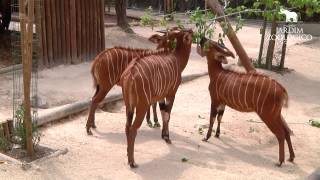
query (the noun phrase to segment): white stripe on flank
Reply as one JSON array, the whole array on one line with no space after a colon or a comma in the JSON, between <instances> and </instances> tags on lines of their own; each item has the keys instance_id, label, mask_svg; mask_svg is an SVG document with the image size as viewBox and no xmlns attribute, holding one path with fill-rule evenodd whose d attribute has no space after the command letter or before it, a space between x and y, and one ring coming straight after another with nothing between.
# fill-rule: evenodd
<instances>
[{"instance_id":1,"label":"white stripe on flank","mask_svg":"<svg viewBox=\"0 0 320 180\"><path fill-rule=\"evenodd\" d=\"M215 93L216 91L216 96L219 97L220 100L220 98L218 90L218 83L219 79L223 73L223 71L221 71L218 75L217 79L215 83L215 91L216 89Z\"/></svg>"},{"instance_id":2,"label":"white stripe on flank","mask_svg":"<svg viewBox=\"0 0 320 180\"><path fill-rule=\"evenodd\" d=\"M109 65L111 60L109 56L109 51L106 53L107 59L106 63L107 62L106 64L108 69L107 75L108 74L110 85L113 85L114 83L113 84L111 76L112 74L110 70Z\"/></svg>"},{"instance_id":3,"label":"white stripe on flank","mask_svg":"<svg viewBox=\"0 0 320 180\"><path fill-rule=\"evenodd\" d=\"M137 102L135 103L139 104L139 98L137 97L139 97L137 89L136 81L134 79L133 81L135 82L133 82L135 86L135 90L137 98L136 99Z\"/></svg>"},{"instance_id":4,"label":"white stripe on flank","mask_svg":"<svg viewBox=\"0 0 320 180\"><path fill-rule=\"evenodd\" d=\"M122 56L120 64L120 69L119 74L120 72L120 78L123 71L124 71L123 66L123 62L125 61L124 56L124 52L123 51L119 51L121 52L121 58Z\"/></svg>"},{"instance_id":5,"label":"white stripe on flank","mask_svg":"<svg viewBox=\"0 0 320 180\"><path fill-rule=\"evenodd\" d=\"M161 66L162 73L160 73L160 76L159 76L161 84L160 91L160 96L161 96L163 95L165 90L166 74L165 69L163 63L163 60L161 56L156 56L162 63L158 64Z\"/></svg>"},{"instance_id":6,"label":"white stripe on flank","mask_svg":"<svg viewBox=\"0 0 320 180\"><path fill-rule=\"evenodd\" d=\"M256 106L257 110L256 108L257 112L259 108L259 101L261 93L264 87L264 85L265 77L263 77L262 85L259 87L261 87L259 93L257 100Z\"/></svg>"},{"instance_id":7,"label":"white stripe on flank","mask_svg":"<svg viewBox=\"0 0 320 180\"><path fill-rule=\"evenodd\" d=\"M221 86L222 90L221 88L222 91L219 91L223 94L226 94L224 92L228 82L230 78L229 79L230 73L232 76L231 72L229 72L226 74L225 75L223 79L221 84L224 83L223 85L225 86Z\"/></svg>"},{"instance_id":8,"label":"white stripe on flank","mask_svg":"<svg viewBox=\"0 0 320 180\"><path fill-rule=\"evenodd\" d=\"M272 114L275 108L276 102L275 104L276 100L276 93L277 85L275 80L274 83L274 97L273 106L271 112Z\"/></svg>"},{"instance_id":9,"label":"white stripe on flank","mask_svg":"<svg viewBox=\"0 0 320 180\"><path fill-rule=\"evenodd\" d=\"M113 78L113 82L117 81L116 80L116 74L114 64L115 61L113 59L111 62L113 72L112 72L114 76ZM118 54L116 50L115 49L116 57L116 61L118 61L119 57L118 59ZM113 57L112 56L112 58L113 58Z\"/></svg>"},{"instance_id":10,"label":"white stripe on flank","mask_svg":"<svg viewBox=\"0 0 320 180\"><path fill-rule=\"evenodd\" d=\"M229 75L230 72L228 72L222 76L224 78L221 79L221 83L219 83L219 88L218 89L219 93L218 93L221 99L222 98L224 97L224 90L223 92L224 87L226 84L225 79L227 79Z\"/></svg>"},{"instance_id":11,"label":"white stripe on flank","mask_svg":"<svg viewBox=\"0 0 320 180\"><path fill-rule=\"evenodd\" d=\"M175 78L173 86L175 88L177 86L178 86L180 85L177 85L178 81L179 72L178 71L178 66L176 57L172 57L174 58L174 64L172 64L173 71L175 72L174 77L175 75Z\"/></svg>"},{"instance_id":12,"label":"white stripe on flank","mask_svg":"<svg viewBox=\"0 0 320 180\"><path fill-rule=\"evenodd\" d=\"M137 68L141 74L142 75L145 77L146 77L147 80L148 88L150 90L146 91L150 93L146 93L149 94L149 100L153 99L152 98L151 93L152 89L151 88L151 84L149 79L150 79L148 75L148 73L147 75L144 69L144 67L145 67L147 66L143 66L139 63L143 62L144 59L140 59L140 60L137 64L136 62Z\"/></svg>"},{"instance_id":13,"label":"white stripe on flank","mask_svg":"<svg viewBox=\"0 0 320 180\"><path fill-rule=\"evenodd\" d=\"M268 97L270 89L271 83L272 82L269 77L267 80L269 83L267 91L265 97L263 99L262 106L261 104L261 109L260 113L262 113L264 104L266 100L267 96Z\"/></svg>"},{"instance_id":14,"label":"white stripe on flank","mask_svg":"<svg viewBox=\"0 0 320 180\"><path fill-rule=\"evenodd\" d=\"M121 64L122 59L118 59L115 64L115 68L116 82L118 82L122 73L120 73L119 68L119 61ZM116 49L116 52L119 54L122 52ZM122 58L120 55L119 58Z\"/></svg>"},{"instance_id":15,"label":"white stripe on flank","mask_svg":"<svg viewBox=\"0 0 320 180\"><path fill-rule=\"evenodd\" d=\"M237 105L234 92L235 90L237 94L238 91L238 95L240 93L240 89L234 90L236 84L239 79L239 76L236 76L234 80L232 81L234 81L231 92L232 102L236 109L238 108L238 103ZM240 87L241 89L241 83L243 78L241 78Z\"/></svg>"},{"instance_id":16,"label":"white stripe on flank","mask_svg":"<svg viewBox=\"0 0 320 180\"><path fill-rule=\"evenodd\" d=\"M144 83L144 80L139 70L139 68L136 68L137 72L139 75L141 79L143 91L145 95L145 97L147 101L148 104L150 104L150 101L147 94ZM136 97L139 98L139 97L140 96Z\"/></svg>"},{"instance_id":17,"label":"white stripe on flank","mask_svg":"<svg viewBox=\"0 0 320 180\"><path fill-rule=\"evenodd\" d=\"M223 91L225 95L224 98L225 98L225 102L230 105L231 104L229 100L230 95L229 94L229 85L231 81L232 83L232 78L234 74L232 72L227 79L226 84Z\"/></svg>"},{"instance_id":18,"label":"white stripe on flank","mask_svg":"<svg viewBox=\"0 0 320 180\"><path fill-rule=\"evenodd\" d=\"M251 100L252 98L252 104L254 108L256 105L254 101L255 99L255 93L257 81L261 78L257 77L256 76L256 80L254 86L252 97Z\"/></svg>"},{"instance_id":19,"label":"white stripe on flank","mask_svg":"<svg viewBox=\"0 0 320 180\"><path fill-rule=\"evenodd\" d=\"M240 82L240 86L238 94L238 100L240 104L240 108L242 109L245 108L242 103L241 100L240 96L241 94L241 88L243 87L242 84L243 80L246 78L243 74L243 76ZM243 96L243 93L242 94Z\"/></svg>"},{"instance_id":20,"label":"white stripe on flank","mask_svg":"<svg viewBox=\"0 0 320 180\"><path fill-rule=\"evenodd\" d=\"M247 94L248 86L252 77L252 74L250 74L250 76L247 82L247 84L245 90L244 98L245 102L245 105L248 110L249 107L247 101Z\"/></svg>"}]
</instances>

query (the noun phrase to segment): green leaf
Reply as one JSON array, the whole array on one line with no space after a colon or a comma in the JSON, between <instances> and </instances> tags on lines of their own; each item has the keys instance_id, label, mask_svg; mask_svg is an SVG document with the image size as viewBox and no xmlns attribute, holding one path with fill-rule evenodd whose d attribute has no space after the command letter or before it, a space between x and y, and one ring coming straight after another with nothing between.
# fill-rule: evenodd
<instances>
[{"instance_id":1,"label":"green leaf","mask_svg":"<svg viewBox=\"0 0 320 180\"><path fill-rule=\"evenodd\" d=\"M319 120L315 120L311 119L312 120L309 120L310 125L316 127L320 128L320 121Z\"/></svg>"}]
</instances>

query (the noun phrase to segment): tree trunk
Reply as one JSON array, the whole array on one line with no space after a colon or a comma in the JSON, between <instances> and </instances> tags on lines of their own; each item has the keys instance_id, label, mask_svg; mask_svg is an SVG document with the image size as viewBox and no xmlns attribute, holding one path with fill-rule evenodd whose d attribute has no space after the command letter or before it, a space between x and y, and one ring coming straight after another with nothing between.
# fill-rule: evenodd
<instances>
[{"instance_id":1,"label":"tree trunk","mask_svg":"<svg viewBox=\"0 0 320 180\"><path fill-rule=\"evenodd\" d=\"M21 48L23 68L23 74L24 96L24 127L26 130L26 144L27 152L28 156L33 156L34 152L32 138L32 123L31 112L30 93L31 77L32 67L33 35L33 30L34 8L34 0L28 0L28 14L26 20L24 17L26 14L24 6L26 1L20 0L19 3L19 7L21 34ZM25 27L28 23L28 28Z\"/></svg>"},{"instance_id":2,"label":"tree trunk","mask_svg":"<svg viewBox=\"0 0 320 180\"><path fill-rule=\"evenodd\" d=\"M228 31L227 35L231 43L239 57L242 64L248 73L249 72L254 72L256 71L251 62L251 61L242 45L238 38L229 21L227 17L226 18L221 18L216 20L220 22L220 23L226 21L228 25ZM212 10L212 12L218 16L223 16L225 15L222 7L218 1L219 0L208 0L207 3L208 3L208 7Z\"/></svg>"},{"instance_id":3,"label":"tree trunk","mask_svg":"<svg viewBox=\"0 0 320 180\"><path fill-rule=\"evenodd\" d=\"M273 16L271 31L271 35L269 40L269 44L267 53L266 62L266 68L269 70L273 69L272 68L272 62L274 53L275 43L277 31L276 27L277 28L276 16Z\"/></svg>"},{"instance_id":4,"label":"tree trunk","mask_svg":"<svg viewBox=\"0 0 320 180\"><path fill-rule=\"evenodd\" d=\"M127 20L126 9L127 5L126 4L126 0L116 0L116 4L115 8L117 16L117 25L123 29L127 32L133 33L131 32L133 32L129 25L128 21Z\"/></svg>"},{"instance_id":5,"label":"tree trunk","mask_svg":"<svg viewBox=\"0 0 320 180\"><path fill-rule=\"evenodd\" d=\"M289 25L287 22L284 27L285 27L285 37L284 37L285 39L283 41L282 52L280 64L279 68L281 71L284 67L285 57L286 56L287 42L288 37Z\"/></svg>"},{"instance_id":6,"label":"tree trunk","mask_svg":"<svg viewBox=\"0 0 320 180\"><path fill-rule=\"evenodd\" d=\"M262 26L261 37L260 47L258 61L258 66L261 67L261 64L263 52L265 39L265 36L267 24L267 20L268 19L264 18L263 27Z\"/></svg>"}]
</instances>

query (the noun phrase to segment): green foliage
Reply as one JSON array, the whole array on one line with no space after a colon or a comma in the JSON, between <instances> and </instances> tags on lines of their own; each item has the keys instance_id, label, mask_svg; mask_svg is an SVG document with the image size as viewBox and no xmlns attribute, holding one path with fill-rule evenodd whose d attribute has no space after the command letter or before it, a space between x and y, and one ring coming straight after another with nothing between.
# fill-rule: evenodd
<instances>
[{"instance_id":1,"label":"green foliage","mask_svg":"<svg viewBox=\"0 0 320 180\"><path fill-rule=\"evenodd\" d=\"M7 139L6 137L2 136L4 133L2 128L0 128L0 152L5 152L9 150L11 145L11 144Z\"/></svg>"},{"instance_id":2,"label":"green foliage","mask_svg":"<svg viewBox=\"0 0 320 180\"><path fill-rule=\"evenodd\" d=\"M153 29L155 25L154 20L152 18L151 11L152 13L152 8L151 6L145 10L145 14L141 17L140 24L143 26L151 26L152 28Z\"/></svg>"},{"instance_id":3,"label":"green foliage","mask_svg":"<svg viewBox=\"0 0 320 180\"><path fill-rule=\"evenodd\" d=\"M236 22L236 27L235 32L237 32L242 29L242 28L244 25L244 18L243 20L240 14L239 16L237 16L236 20L237 24Z\"/></svg>"},{"instance_id":4,"label":"green foliage","mask_svg":"<svg viewBox=\"0 0 320 180\"><path fill-rule=\"evenodd\" d=\"M177 24L175 25L180 28L184 28L184 26L180 19L175 21L177 22L174 22L174 20L175 12L173 12L164 16L157 22L157 20L153 19L152 14L152 8L150 7L146 9L144 14L141 18L140 23L142 26L149 26L153 29L155 26L159 26L165 28L167 31L169 28L169 22L172 22L173 24Z\"/></svg>"},{"instance_id":5,"label":"green foliage","mask_svg":"<svg viewBox=\"0 0 320 180\"><path fill-rule=\"evenodd\" d=\"M289 9L294 9L294 11L300 11L305 8L305 12L308 16L312 16L315 13L320 13L320 1L318 0L290 0L288 1L288 5L286 8L283 2L284 1L276 0L256 0L256 2L254 2L253 7L254 9L258 9L267 10L267 11L261 13L259 12L254 13L257 15L263 15L261 16L268 18L266 19L270 21L274 18L272 17L275 16L277 20L282 20L285 18L284 17L280 12L281 9L286 9L291 8Z\"/></svg>"},{"instance_id":6,"label":"green foliage","mask_svg":"<svg viewBox=\"0 0 320 180\"><path fill-rule=\"evenodd\" d=\"M160 19L159 24L160 26L165 28L167 31L169 29L168 20L164 17Z\"/></svg>"},{"instance_id":7,"label":"green foliage","mask_svg":"<svg viewBox=\"0 0 320 180\"><path fill-rule=\"evenodd\" d=\"M309 120L310 125L316 127L320 128L320 121L315 120L311 119L312 120Z\"/></svg>"},{"instance_id":8,"label":"green foliage","mask_svg":"<svg viewBox=\"0 0 320 180\"><path fill-rule=\"evenodd\" d=\"M21 106L16 112L16 121L17 121L15 125L14 132L15 142L25 148L26 146L26 130L23 123L24 115L24 108ZM33 131L32 138L33 144L34 146L38 144L40 141L40 137L41 135L36 124L36 123L33 122L32 125L32 133Z\"/></svg>"},{"instance_id":9,"label":"green foliage","mask_svg":"<svg viewBox=\"0 0 320 180\"><path fill-rule=\"evenodd\" d=\"M201 38L203 37L207 37L212 38L215 30L215 25L214 21L215 15L211 12L207 12L201 11L199 7L194 11L190 13L190 22L195 24L196 26L196 30L193 34L193 41L196 43L200 43Z\"/></svg>"},{"instance_id":10,"label":"green foliage","mask_svg":"<svg viewBox=\"0 0 320 180\"><path fill-rule=\"evenodd\" d=\"M318 0L289 0L288 3L293 7L301 9L306 8L306 13L308 16L312 16L315 13L320 13L320 1Z\"/></svg>"}]
</instances>

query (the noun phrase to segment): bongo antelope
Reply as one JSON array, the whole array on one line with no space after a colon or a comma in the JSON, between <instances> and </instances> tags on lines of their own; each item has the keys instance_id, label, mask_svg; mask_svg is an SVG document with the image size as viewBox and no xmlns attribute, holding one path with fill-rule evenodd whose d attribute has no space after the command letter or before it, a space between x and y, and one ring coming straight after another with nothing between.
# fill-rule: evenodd
<instances>
[{"instance_id":1,"label":"bongo antelope","mask_svg":"<svg viewBox=\"0 0 320 180\"><path fill-rule=\"evenodd\" d=\"M181 74L187 64L191 52L192 36L192 30L175 30L168 33L169 39L177 39L176 49L171 52L165 52L160 54L137 58L131 62L121 77L120 83L122 87L123 95L126 107L127 122L125 130L127 138L127 152L129 165L133 168L137 166L134 160L134 144L138 129L141 125L144 117L150 105L160 100L159 104L163 121L162 137L168 144L172 143L169 137L169 123L171 110L172 108L177 90L181 82ZM135 119L133 122L134 111L135 113Z\"/></svg>"},{"instance_id":2,"label":"bongo antelope","mask_svg":"<svg viewBox=\"0 0 320 180\"><path fill-rule=\"evenodd\" d=\"M92 135L91 128L96 128L95 121L95 111L99 104L105 97L112 87L118 83L120 79L121 75L131 61L135 58L141 56L150 55L154 53L165 52L170 49L166 35L161 36L156 34L150 37L149 40L154 43L158 44L157 49L162 49L160 50L138 49L119 47L110 48L105 50L98 55L97 55L92 64L91 71L96 91L92 99L92 102L89 109L89 113L86 125L86 130L88 135ZM156 118L155 120L155 124L159 124ZM156 106L152 107L156 108ZM154 111L156 113L155 108ZM153 116L156 117L156 115ZM147 120L150 121L150 119Z\"/></svg>"},{"instance_id":3,"label":"bongo antelope","mask_svg":"<svg viewBox=\"0 0 320 180\"><path fill-rule=\"evenodd\" d=\"M295 156L292 145L290 136L292 132L281 114L282 107L288 107L288 95L286 89L276 81L265 75L259 74L254 72L243 74L224 69L221 65L227 63L226 57L234 57L234 55L229 49L222 47L216 42L202 39L200 48L198 45L198 52L201 56L205 56L207 57L210 82L209 88L211 99L210 123L207 135L204 139L206 142L211 136L213 125L217 115L218 124L215 136L219 138L220 132L220 124L226 105L241 112L256 112L263 121L276 137L279 144L279 166L281 166L284 161L285 156L284 145L286 139L290 154L289 161L293 162ZM207 42L209 46L208 50L204 50L203 45Z\"/></svg>"}]
</instances>

